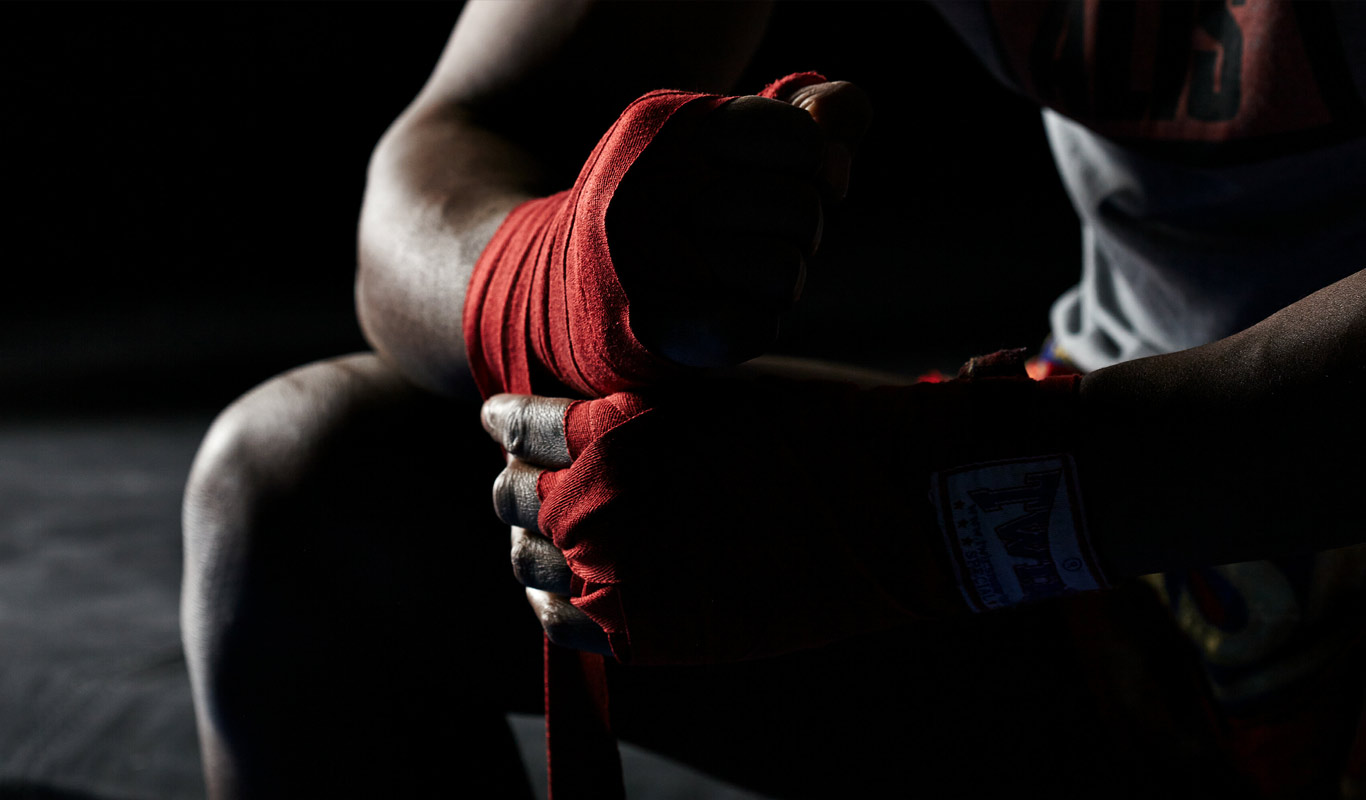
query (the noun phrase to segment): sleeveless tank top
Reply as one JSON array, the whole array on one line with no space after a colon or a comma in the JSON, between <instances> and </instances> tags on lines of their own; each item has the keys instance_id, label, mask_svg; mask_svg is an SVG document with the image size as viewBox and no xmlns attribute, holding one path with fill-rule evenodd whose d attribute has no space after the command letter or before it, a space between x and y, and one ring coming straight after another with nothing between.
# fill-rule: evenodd
<instances>
[{"instance_id":1,"label":"sleeveless tank top","mask_svg":"<svg viewBox=\"0 0 1366 800\"><path fill-rule=\"evenodd\" d=\"M1082 223L1082 274L1080 283L1057 300L1050 315L1055 346L1080 369L1093 370L1129 359L1196 346L1234 333L1312 292L1366 266L1366 3L1265 0L1110 2L1095 0L946 2L936 4L945 18L999 79L1043 106L1044 126L1064 183Z\"/></svg>"}]
</instances>

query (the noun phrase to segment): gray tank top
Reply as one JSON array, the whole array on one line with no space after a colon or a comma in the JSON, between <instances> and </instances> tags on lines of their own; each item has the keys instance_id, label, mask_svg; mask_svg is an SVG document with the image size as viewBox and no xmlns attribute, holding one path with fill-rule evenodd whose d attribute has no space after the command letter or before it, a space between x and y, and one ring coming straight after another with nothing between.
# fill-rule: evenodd
<instances>
[{"instance_id":1,"label":"gray tank top","mask_svg":"<svg viewBox=\"0 0 1366 800\"><path fill-rule=\"evenodd\" d=\"M939 9L1000 79L1044 105L1044 126L1062 178L1082 223L1082 281L1058 300L1050 313L1055 345L1078 366L1089 371L1125 360L1192 347L1232 334L1366 265L1366 3L1285 3L1274 0L1230 0L1228 4L1063 2L943 2Z\"/></svg>"}]
</instances>

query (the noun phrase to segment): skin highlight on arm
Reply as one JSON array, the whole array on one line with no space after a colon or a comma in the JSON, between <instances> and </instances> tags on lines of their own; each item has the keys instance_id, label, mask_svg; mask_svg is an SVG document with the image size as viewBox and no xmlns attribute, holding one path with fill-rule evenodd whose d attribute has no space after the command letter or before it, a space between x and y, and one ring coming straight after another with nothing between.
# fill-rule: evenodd
<instances>
[{"instance_id":1,"label":"skin highlight on arm","mask_svg":"<svg viewBox=\"0 0 1366 800\"><path fill-rule=\"evenodd\" d=\"M466 7L430 80L380 141L371 160L359 229L356 299L361 328L376 351L418 385L441 394L473 396L461 328L461 311L472 268L503 218L522 201L556 191L627 101L660 86L725 91L738 77L763 34L769 3L705 4L603 4L581 1L566 3L471 2ZM649 30L670 30L670 37L648 37ZM678 43L661 49L649 44L663 40Z\"/></svg>"}]
</instances>

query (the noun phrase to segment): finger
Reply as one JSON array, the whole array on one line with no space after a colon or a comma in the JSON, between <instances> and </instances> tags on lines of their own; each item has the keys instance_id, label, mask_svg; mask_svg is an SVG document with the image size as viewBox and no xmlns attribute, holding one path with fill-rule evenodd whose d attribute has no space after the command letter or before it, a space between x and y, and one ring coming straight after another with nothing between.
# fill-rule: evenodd
<instances>
[{"instance_id":1,"label":"finger","mask_svg":"<svg viewBox=\"0 0 1366 800\"><path fill-rule=\"evenodd\" d=\"M703 232L771 236L791 243L807 255L813 254L820 242L823 220L820 195L812 184L804 180L768 173L746 172L726 175L698 189L693 198L692 217Z\"/></svg>"},{"instance_id":2,"label":"finger","mask_svg":"<svg viewBox=\"0 0 1366 800\"><path fill-rule=\"evenodd\" d=\"M834 197L842 198L847 195L853 156L872 122L873 117L872 104L866 93L854 84L842 80L807 86L797 89L786 99L795 107L806 111L823 132L826 143L819 172L821 183Z\"/></svg>"},{"instance_id":3,"label":"finger","mask_svg":"<svg viewBox=\"0 0 1366 800\"><path fill-rule=\"evenodd\" d=\"M613 656L607 636L597 624L562 596L532 588L527 588L526 595L546 634L552 643L562 647L597 653L607 656Z\"/></svg>"},{"instance_id":4,"label":"finger","mask_svg":"<svg viewBox=\"0 0 1366 800\"><path fill-rule=\"evenodd\" d=\"M748 236L719 237L710 258L711 269L716 279L740 295L753 301L761 308L782 313L791 309L799 298L804 284L806 273L806 262L800 250L789 243L766 237Z\"/></svg>"},{"instance_id":5,"label":"finger","mask_svg":"<svg viewBox=\"0 0 1366 800\"><path fill-rule=\"evenodd\" d=\"M524 586L563 595L569 594L571 585L571 573L561 552L549 539L520 527L511 527L511 559L514 575Z\"/></svg>"},{"instance_id":6,"label":"finger","mask_svg":"<svg viewBox=\"0 0 1366 800\"><path fill-rule=\"evenodd\" d=\"M806 112L817 124L824 135L825 141L841 142L852 151L856 149L872 122L873 112L871 100L865 92L856 85L846 81L833 81L799 87L784 98L791 105Z\"/></svg>"},{"instance_id":7,"label":"finger","mask_svg":"<svg viewBox=\"0 0 1366 800\"><path fill-rule=\"evenodd\" d=\"M814 124L811 115L786 103L757 96L747 96L733 99L706 116L699 129L696 143L704 157L716 166L743 167L781 172L808 179L814 175L821 161L824 142L819 126Z\"/></svg>"},{"instance_id":8,"label":"finger","mask_svg":"<svg viewBox=\"0 0 1366 800\"><path fill-rule=\"evenodd\" d=\"M506 524L540 532L537 520L540 507L537 486L543 470L520 460L512 459L496 479L493 488L493 498L495 510L499 518Z\"/></svg>"},{"instance_id":9,"label":"finger","mask_svg":"<svg viewBox=\"0 0 1366 800\"><path fill-rule=\"evenodd\" d=\"M572 463L565 437L564 424L565 410L573 401L567 399L507 394L490 396L481 409L481 421L485 429L513 457L530 464L551 468L562 468Z\"/></svg>"}]
</instances>

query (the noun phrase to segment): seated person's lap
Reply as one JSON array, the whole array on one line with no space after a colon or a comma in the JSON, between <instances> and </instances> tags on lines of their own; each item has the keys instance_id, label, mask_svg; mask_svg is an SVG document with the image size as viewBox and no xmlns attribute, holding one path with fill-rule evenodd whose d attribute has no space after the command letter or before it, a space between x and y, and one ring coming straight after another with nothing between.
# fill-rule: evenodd
<instances>
[{"instance_id":1,"label":"seated person's lap","mask_svg":"<svg viewBox=\"0 0 1366 800\"><path fill-rule=\"evenodd\" d=\"M246 781L255 773L318 791L334 780L341 789L506 782L515 757L500 714L541 711L540 631L509 568L508 530L495 519L489 497L501 454L479 427L477 402L443 400L411 387L374 356L362 355L310 365L269 382L240 400L215 425L190 485L187 518L191 554L187 598L203 615L187 615L192 663L201 662L200 693L210 696L223 741ZM1134 661L1112 670L1089 653L1075 620L1128 619L1126 630L1164 621L1164 615L1144 590L1136 588L1083 607L1061 603L959 621L920 624L781 658L705 668L618 668L611 671L613 717L620 736L730 780L775 794L820 795L849 788L902 794L924 781L948 781L967 794L1024 783L1065 789L1146 780L1150 787L1206 757L1204 739L1191 746L1153 743L1159 763L1145 762L1115 736L1108 682L1121 669L1131 672L1129 695L1161 704L1192 705L1178 639L1157 634L1133 646ZM1176 711L1187 723L1199 724L1198 707Z\"/></svg>"}]
</instances>

